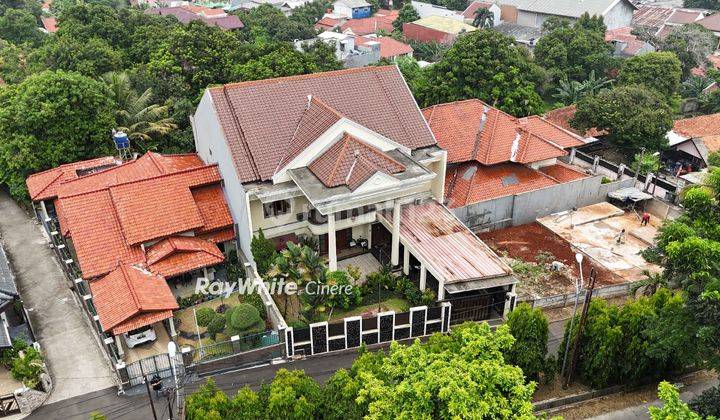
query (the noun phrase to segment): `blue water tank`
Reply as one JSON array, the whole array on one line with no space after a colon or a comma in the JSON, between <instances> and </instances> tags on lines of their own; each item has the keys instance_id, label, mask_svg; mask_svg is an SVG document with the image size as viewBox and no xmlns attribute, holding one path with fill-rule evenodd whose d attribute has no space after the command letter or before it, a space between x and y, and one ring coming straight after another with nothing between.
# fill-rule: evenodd
<instances>
[{"instance_id":1,"label":"blue water tank","mask_svg":"<svg viewBox=\"0 0 720 420\"><path fill-rule=\"evenodd\" d=\"M127 135L127 134L122 131L119 131L113 134L113 140L117 149L119 150L124 149L126 149L130 147L130 141Z\"/></svg>"}]
</instances>

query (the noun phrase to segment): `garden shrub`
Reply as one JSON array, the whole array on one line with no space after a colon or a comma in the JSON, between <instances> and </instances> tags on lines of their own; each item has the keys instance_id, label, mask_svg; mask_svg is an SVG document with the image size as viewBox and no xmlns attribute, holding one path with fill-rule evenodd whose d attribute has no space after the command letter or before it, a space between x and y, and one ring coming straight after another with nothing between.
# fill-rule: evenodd
<instances>
[{"instance_id":1,"label":"garden shrub","mask_svg":"<svg viewBox=\"0 0 720 420\"><path fill-rule=\"evenodd\" d=\"M359 288L353 285L347 272L339 270L328 273L326 284L331 286L336 285L340 286L343 291L338 293L332 294L327 296L327 305L347 310L358 305L362 299ZM349 286L350 293L345 293L344 290Z\"/></svg>"},{"instance_id":2,"label":"garden shrub","mask_svg":"<svg viewBox=\"0 0 720 420\"><path fill-rule=\"evenodd\" d=\"M257 268L258 274L263 277L268 271L272 265L274 260L275 260L276 254L275 246L273 242L266 238L261 228L258 233L258 234L251 239L251 252Z\"/></svg>"},{"instance_id":3,"label":"garden shrub","mask_svg":"<svg viewBox=\"0 0 720 420\"><path fill-rule=\"evenodd\" d=\"M238 335L247 335L263 331L265 324L261 318L257 309L250 304L242 303L226 311L225 316L226 326L226 333L231 336Z\"/></svg>"},{"instance_id":4,"label":"garden shrub","mask_svg":"<svg viewBox=\"0 0 720 420\"><path fill-rule=\"evenodd\" d=\"M30 388L36 389L40 381L39 379L40 375L43 371L43 358L39 351L33 347L28 347L21 351L18 357L13 360L11 368L11 373L14 379L20 381L26 386Z\"/></svg>"},{"instance_id":5,"label":"garden shrub","mask_svg":"<svg viewBox=\"0 0 720 420\"><path fill-rule=\"evenodd\" d=\"M223 314L215 313L214 312L213 317L207 326L207 333L211 338L215 339L217 335L225 330L226 322L225 316Z\"/></svg>"},{"instance_id":6,"label":"garden shrub","mask_svg":"<svg viewBox=\"0 0 720 420\"><path fill-rule=\"evenodd\" d=\"M266 314L266 308L264 303L261 297L258 293L253 293L251 294L239 295L239 299L241 303L249 304L253 306L257 310L260 315L261 319L266 319L267 315Z\"/></svg>"},{"instance_id":7,"label":"garden shrub","mask_svg":"<svg viewBox=\"0 0 720 420\"><path fill-rule=\"evenodd\" d=\"M547 318L540 309L533 309L526 303L522 303L509 313L507 322L511 335L515 338L515 342L505 354L507 362L521 368L528 379L535 381L539 381L539 374L545 370L546 366L545 357L549 330Z\"/></svg>"},{"instance_id":8,"label":"garden shrub","mask_svg":"<svg viewBox=\"0 0 720 420\"><path fill-rule=\"evenodd\" d=\"M704 418L709 418L711 417L720 418L720 385L716 386L706 390L691 400L689 406L692 410L696 412Z\"/></svg>"},{"instance_id":9,"label":"garden shrub","mask_svg":"<svg viewBox=\"0 0 720 420\"><path fill-rule=\"evenodd\" d=\"M210 323L215 317L216 313L212 308L206 307L201 307L196 312L196 317L198 325L202 327L207 327Z\"/></svg>"}]
</instances>

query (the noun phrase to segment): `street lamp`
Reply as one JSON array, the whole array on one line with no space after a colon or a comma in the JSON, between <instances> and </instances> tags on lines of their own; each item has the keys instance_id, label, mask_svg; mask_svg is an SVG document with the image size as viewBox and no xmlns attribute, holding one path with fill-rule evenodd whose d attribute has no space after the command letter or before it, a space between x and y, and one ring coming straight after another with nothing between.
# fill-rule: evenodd
<instances>
[{"instance_id":1,"label":"street lamp","mask_svg":"<svg viewBox=\"0 0 720 420\"><path fill-rule=\"evenodd\" d=\"M171 340L168 344L167 348L170 360L171 367L175 385L176 397L176 406L179 410L179 403L180 405L179 397L179 393L178 382L176 372L175 361L177 350L176 344Z\"/></svg>"},{"instance_id":2,"label":"street lamp","mask_svg":"<svg viewBox=\"0 0 720 420\"><path fill-rule=\"evenodd\" d=\"M574 325L574 319L576 314L580 292L583 287L584 280L583 277L582 263L584 256L582 253L579 252L574 255L579 267L579 272L580 274L579 279L575 278L575 300L573 312L569 332L567 339L566 345L561 372L561 376L564 377L565 373L566 365L569 349L570 340Z\"/></svg>"}]
</instances>

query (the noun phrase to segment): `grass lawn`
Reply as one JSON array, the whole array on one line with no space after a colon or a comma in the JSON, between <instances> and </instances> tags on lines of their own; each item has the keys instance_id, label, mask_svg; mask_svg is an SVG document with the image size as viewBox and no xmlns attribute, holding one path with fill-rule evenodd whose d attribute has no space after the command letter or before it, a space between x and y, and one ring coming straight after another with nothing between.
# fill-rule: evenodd
<instances>
[{"instance_id":1,"label":"grass lawn","mask_svg":"<svg viewBox=\"0 0 720 420\"><path fill-rule=\"evenodd\" d=\"M393 311L397 313L405 312L409 310L410 306L409 302L402 298L394 297L383 301L379 303L380 311L378 311L378 304L376 303L363 306L358 306L347 311L335 309L332 314L332 317L327 321L336 321L346 317L357 316L369 316L377 314L378 312Z\"/></svg>"}]
</instances>

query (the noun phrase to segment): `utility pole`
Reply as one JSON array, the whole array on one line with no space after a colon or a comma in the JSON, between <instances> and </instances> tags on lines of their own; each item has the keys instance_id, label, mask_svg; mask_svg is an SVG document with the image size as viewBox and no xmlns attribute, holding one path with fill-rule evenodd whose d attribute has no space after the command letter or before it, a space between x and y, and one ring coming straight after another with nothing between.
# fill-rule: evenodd
<instances>
[{"instance_id":1,"label":"utility pole","mask_svg":"<svg viewBox=\"0 0 720 420\"><path fill-rule=\"evenodd\" d=\"M570 383L579 358L579 348L582 334L592 298L593 292L595 286L597 274L594 268L592 268L590 273L589 284L578 327L578 330L574 341L571 361L569 369L567 373L567 377L565 385L566 389Z\"/></svg>"},{"instance_id":2,"label":"utility pole","mask_svg":"<svg viewBox=\"0 0 720 420\"><path fill-rule=\"evenodd\" d=\"M171 398L171 395L174 395L170 392L167 392L166 395L167 395L167 399L169 414L169 418L170 420L174 420L173 413Z\"/></svg>"},{"instance_id":3,"label":"utility pole","mask_svg":"<svg viewBox=\"0 0 720 420\"><path fill-rule=\"evenodd\" d=\"M154 406L153 398L151 392L148 380L146 375L143 376L147 391L153 415L154 420L158 420L157 417Z\"/></svg>"}]
</instances>

